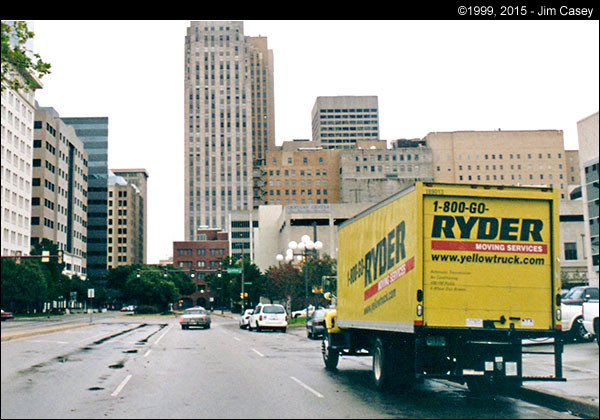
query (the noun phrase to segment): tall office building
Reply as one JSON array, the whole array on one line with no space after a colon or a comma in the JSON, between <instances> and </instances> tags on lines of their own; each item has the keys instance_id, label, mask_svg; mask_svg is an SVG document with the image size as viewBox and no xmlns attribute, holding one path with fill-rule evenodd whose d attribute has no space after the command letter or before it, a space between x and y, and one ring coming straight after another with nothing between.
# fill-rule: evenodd
<instances>
[{"instance_id":1,"label":"tall office building","mask_svg":"<svg viewBox=\"0 0 600 420\"><path fill-rule=\"evenodd\" d=\"M31 239L32 245L44 239L48 239L64 252L65 273L70 275L75 274L82 278L86 277L87 244L88 170L88 156L81 141L77 137L73 128L62 121L57 111L51 107L36 107L34 125L31 224L32 228Z\"/></svg>"},{"instance_id":2,"label":"tall office building","mask_svg":"<svg viewBox=\"0 0 600 420\"><path fill-rule=\"evenodd\" d=\"M114 268L122 265L141 264L145 263L144 256L145 245L144 226L144 201L142 191L137 185L123 177L118 175L113 171L109 171L108 188L108 223L107 232L108 236L107 255L107 262L108 268Z\"/></svg>"},{"instance_id":3,"label":"tall office building","mask_svg":"<svg viewBox=\"0 0 600 420\"><path fill-rule=\"evenodd\" d=\"M1 95L1 207L2 226L1 247L2 255L29 254L31 229L30 221L31 211L31 191L33 144L33 128L35 100L35 90L14 90L3 84ZM26 77L36 80L30 74L16 74L14 77ZM35 88L41 88L39 81ZM10 72L9 77L14 76Z\"/></svg>"},{"instance_id":4,"label":"tall office building","mask_svg":"<svg viewBox=\"0 0 600 420\"><path fill-rule=\"evenodd\" d=\"M358 140L379 140L378 96L332 96L330 97L317 97L311 113L312 129L312 140L325 149L331 148L352 149Z\"/></svg>"},{"instance_id":5,"label":"tall office building","mask_svg":"<svg viewBox=\"0 0 600 420\"><path fill-rule=\"evenodd\" d=\"M108 180L108 117L72 117L61 119L67 124L73 127L78 138L83 142L85 150L88 154L88 210L87 219L88 223L87 264L88 275L95 276L103 276L107 269L107 202Z\"/></svg>"},{"instance_id":6,"label":"tall office building","mask_svg":"<svg viewBox=\"0 0 600 420\"><path fill-rule=\"evenodd\" d=\"M582 187L583 209L585 224L586 249L585 254L587 259L588 275L589 283L597 286L599 279L599 167L599 113L597 112L577 122L579 150L580 174Z\"/></svg>"},{"instance_id":7,"label":"tall office building","mask_svg":"<svg viewBox=\"0 0 600 420\"><path fill-rule=\"evenodd\" d=\"M136 186L139 191L139 195L140 205L137 209L137 214L135 217L139 219L137 226L138 232L137 230L136 235L144 239L139 243L141 255L140 263L146 264L147 262L148 225L148 188L147 188L149 173L145 170L147 169L140 168L136 169L111 169L115 176L122 177L127 182Z\"/></svg>"},{"instance_id":8,"label":"tall office building","mask_svg":"<svg viewBox=\"0 0 600 420\"><path fill-rule=\"evenodd\" d=\"M253 167L275 143L274 136L273 52L267 49L266 37L244 37L243 22L218 21L214 22L191 22L185 38L185 154L184 159L185 199L185 241L198 240L198 228L226 228L229 211L251 209L261 203L260 189L253 189Z\"/></svg>"}]
</instances>

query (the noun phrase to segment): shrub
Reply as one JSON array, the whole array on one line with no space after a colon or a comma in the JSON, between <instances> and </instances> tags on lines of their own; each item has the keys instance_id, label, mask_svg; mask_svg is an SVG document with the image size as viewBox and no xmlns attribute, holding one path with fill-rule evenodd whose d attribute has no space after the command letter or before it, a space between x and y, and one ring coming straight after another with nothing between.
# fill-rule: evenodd
<instances>
[{"instance_id":1,"label":"shrub","mask_svg":"<svg viewBox=\"0 0 600 420\"><path fill-rule=\"evenodd\" d=\"M156 306L150 305L141 305L136 308L135 313L142 314L153 314L161 312L161 309Z\"/></svg>"}]
</instances>

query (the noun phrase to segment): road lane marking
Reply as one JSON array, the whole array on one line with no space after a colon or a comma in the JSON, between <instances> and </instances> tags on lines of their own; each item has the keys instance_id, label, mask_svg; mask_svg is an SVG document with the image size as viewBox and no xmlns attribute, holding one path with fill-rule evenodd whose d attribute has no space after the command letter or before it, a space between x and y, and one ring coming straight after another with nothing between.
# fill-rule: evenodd
<instances>
[{"instance_id":1,"label":"road lane marking","mask_svg":"<svg viewBox=\"0 0 600 420\"><path fill-rule=\"evenodd\" d=\"M301 381L293 376L290 376L290 378L303 387L307 390L312 393L319 398L324 398L324 396Z\"/></svg>"},{"instance_id":2,"label":"road lane marking","mask_svg":"<svg viewBox=\"0 0 600 420\"><path fill-rule=\"evenodd\" d=\"M264 355L255 349L253 347L252 350L253 351L261 357L264 357Z\"/></svg>"},{"instance_id":3,"label":"road lane marking","mask_svg":"<svg viewBox=\"0 0 600 420\"><path fill-rule=\"evenodd\" d=\"M238 341L242 341L241 340L239 337L235 337L234 335L234 339Z\"/></svg>"},{"instance_id":4,"label":"road lane marking","mask_svg":"<svg viewBox=\"0 0 600 420\"><path fill-rule=\"evenodd\" d=\"M161 339L165 336L172 326L169 326L165 332L158 338L154 344L158 344Z\"/></svg>"},{"instance_id":5,"label":"road lane marking","mask_svg":"<svg viewBox=\"0 0 600 420\"><path fill-rule=\"evenodd\" d=\"M111 395L112 396L114 397L118 395L130 379L131 379L132 375L130 373L119 385Z\"/></svg>"},{"instance_id":6,"label":"road lane marking","mask_svg":"<svg viewBox=\"0 0 600 420\"><path fill-rule=\"evenodd\" d=\"M150 354L152 350L151 349L149 350L145 353L143 357L145 358L146 357Z\"/></svg>"}]
</instances>

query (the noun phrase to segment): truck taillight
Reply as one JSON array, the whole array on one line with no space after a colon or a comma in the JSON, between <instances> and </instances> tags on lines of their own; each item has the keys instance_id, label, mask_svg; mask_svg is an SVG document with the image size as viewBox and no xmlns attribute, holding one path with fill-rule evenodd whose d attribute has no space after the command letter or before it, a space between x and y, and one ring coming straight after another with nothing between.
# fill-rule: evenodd
<instances>
[{"instance_id":1,"label":"truck taillight","mask_svg":"<svg viewBox=\"0 0 600 420\"><path fill-rule=\"evenodd\" d=\"M561 319L561 309L557 308L556 311L556 318L559 322Z\"/></svg>"},{"instance_id":2,"label":"truck taillight","mask_svg":"<svg viewBox=\"0 0 600 420\"><path fill-rule=\"evenodd\" d=\"M259 315L259 320L262 321L263 317L262 319L262 315Z\"/></svg>"},{"instance_id":3,"label":"truck taillight","mask_svg":"<svg viewBox=\"0 0 600 420\"><path fill-rule=\"evenodd\" d=\"M419 317L423 315L423 305L419 304L418 304L416 308L416 313L418 317L419 315Z\"/></svg>"},{"instance_id":4,"label":"truck taillight","mask_svg":"<svg viewBox=\"0 0 600 420\"><path fill-rule=\"evenodd\" d=\"M288 317L286 313L285 318L286 323L288 321Z\"/></svg>"}]
</instances>

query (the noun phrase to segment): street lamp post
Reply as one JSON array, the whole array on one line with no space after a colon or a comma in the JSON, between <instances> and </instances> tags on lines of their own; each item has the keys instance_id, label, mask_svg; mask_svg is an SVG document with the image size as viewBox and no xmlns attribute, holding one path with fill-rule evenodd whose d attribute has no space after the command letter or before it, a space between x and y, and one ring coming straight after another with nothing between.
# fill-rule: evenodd
<instances>
[{"instance_id":1,"label":"street lamp post","mask_svg":"<svg viewBox=\"0 0 600 420\"><path fill-rule=\"evenodd\" d=\"M285 258L286 262L291 262L295 255L299 261L304 260L305 299L306 316L308 317L308 268L307 264L309 255L314 258L319 250L323 247L322 242L318 241L313 242L309 236L310 235L302 235L300 242L292 241L289 242L285 257L281 253L276 256L277 261L282 262ZM295 253L296 249L300 252Z\"/></svg>"}]
</instances>

